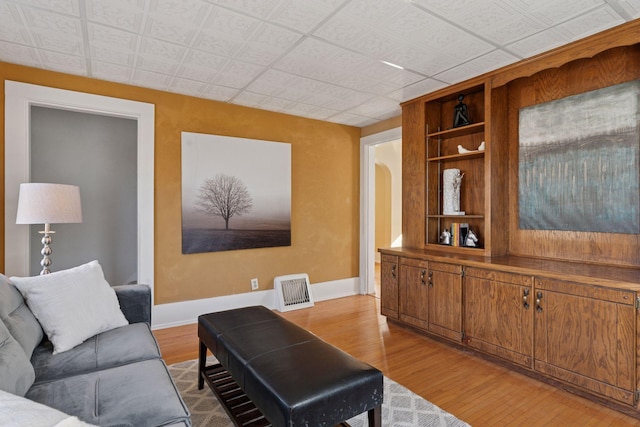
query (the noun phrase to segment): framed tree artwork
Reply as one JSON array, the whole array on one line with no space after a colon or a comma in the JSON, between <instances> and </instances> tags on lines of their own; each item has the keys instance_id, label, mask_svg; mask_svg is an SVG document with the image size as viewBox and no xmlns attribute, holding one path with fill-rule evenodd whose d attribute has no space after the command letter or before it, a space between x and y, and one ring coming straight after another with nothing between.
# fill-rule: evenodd
<instances>
[{"instance_id":1,"label":"framed tree artwork","mask_svg":"<svg viewBox=\"0 0 640 427\"><path fill-rule=\"evenodd\" d=\"M291 146L287 143L194 133L182 132L182 253L186 254L284 246L291 246Z\"/></svg>"}]
</instances>

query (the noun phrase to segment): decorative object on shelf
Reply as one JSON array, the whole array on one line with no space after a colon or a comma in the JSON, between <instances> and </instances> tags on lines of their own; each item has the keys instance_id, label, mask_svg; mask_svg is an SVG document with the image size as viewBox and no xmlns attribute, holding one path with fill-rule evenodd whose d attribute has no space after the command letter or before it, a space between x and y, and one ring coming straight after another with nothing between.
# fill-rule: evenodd
<instances>
[{"instance_id":1,"label":"decorative object on shelf","mask_svg":"<svg viewBox=\"0 0 640 427\"><path fill-rule=\"evenodd\" d=\"M451 245L456 247L465 246L465 244L469 229L469 223L452 223L450 227L451 229L450 234L451 232Z\"/></svg>"},{"instance_id":2,"label":"decorative object on shelf","mask_svg":"<svg viewBox=\"0 0 640 427\"><path fill-rule=\"evenodd\" d=\"M478 241L479 240L473 230L469 229L469 231L468 231L464 242L464 246L469 247L477 247Z\"/></svg>"},{"instance_id":3,"label":"decorative object on shelf","mask_svg":"<svg viewBox=\"0 0 640 427\"><path fill-rule=\"evenodd\" d=\"M470 123L468 112L467 105L463 103L464 96L465 95L461 94L457 97L459 102L456 106L454 112L453 128L469 125Z\"/></svg>"},{"instance_id":4,"label":"decorative object on shelf","mask_svg":"<svg viewBox=\"0 0 640 427\"><path fill-rule=\"evenodd\" d=\"M443 170L443 215L464 215L465 211L460 211L460 190L462 179L465 174L460 173L460 169L453 168Z\"/></svg>"},{"instance_id":5,"label":"decorative object on shelf","mask_svg":"<svg viewBox=\"0 0 640 427\"><path fill-rule=\"evenodd\" d=\"M469 150L460 145L457 146L458 152L460 154L471 153L484 151L485 147L485 142L483 141L480 145L477 150Z\"/></svg>"},{"instance_id":6,"label":"decorative object on shelf","mask_svg":"<svg viewBox=\"0 0 640 427\"><path fill-rule=\"evenodd\" d=\"M451 245L451 233L448 231L450 230L445 229L442 233L440 237L440 243L444 245Z\"/></svg>"},{"instance_id":7,"label":"decorative object on shelf","mask_svg":"<svg viewBox=\"0 0 640 427\"><path fill-rule=\"evenodd\" d=\"M82 216L79 187L72 185L41 183L22 183L20 186L16 224L44 224L44 231L38 232L44 235L40 242L44 245L41 251L43 258L40 263L43 268L39 274L42 275L50 273L49 267L52 262L50 258L52 251L49 245L52 241L51 234L56 233L50 229L50 224L71 223L82 223Z\"/></svg>"}]
</instances>

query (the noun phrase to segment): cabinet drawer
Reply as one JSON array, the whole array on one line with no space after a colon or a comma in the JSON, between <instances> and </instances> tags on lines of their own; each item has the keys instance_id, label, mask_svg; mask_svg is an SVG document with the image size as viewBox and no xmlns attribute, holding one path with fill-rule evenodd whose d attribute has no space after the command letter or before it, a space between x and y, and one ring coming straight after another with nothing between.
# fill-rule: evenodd
<instances>
[{"instance_id":1,"label":"cabinet drawer","mask_svg":"<svg viewBox=\"0 0 640 427\"><path fill-rule=\"evenodd\" d=\"M462 270L462 265L451 264L438 262L429 262L429 269L432 270L450 273L455 274L461 274Z\"/></svg>"},{"instance_id":2,"label":"cabinet drawer","mask_svg":"<svg viewBox=\"0 0 640 427\"><path fill-rule=\"evenodd\" d=\"M415 267L424 268L428 268L428 261L420 259L408 258L403 258L400 258L400 262L402 265L406 265Z\"/></svg>"},{"instance_id":3,"label":"cabinet drawer","mask_svg":"<svg viewBox=\"0 0 640 427\"><path fill-rule=\"evenodd\" d=\"M549 279L542 277L536 277L535 285L537 290L544 290L590 298L616 303L628 305L635 305L635 292L628 290L616 289L585 284L561 281L554 279Z\"/></svg>"},{"instance_id":4,"label":"cabinet drawer","mask_svg":"<svg viewBox=\"0 0 640 427\"><path fill-rule=\"evenodd\" d=\"M398 256L383 254L381 256L381 261L384 262L394 263L397 264L398 262Z\"/></svg>"},{"instance_id":5,"label":"cabinet drawer","mask_svg":"<svg viewBox=\"0 0 640 427\"><path fill-rule=\"evenodd\" d=\"M533 282L533 277L524 275L493 270L489 270L472 267L467 267L465 270L465 276L472 277L494 281L504 282L524 286L532 286Z\"/></svg>"}]
</instances>

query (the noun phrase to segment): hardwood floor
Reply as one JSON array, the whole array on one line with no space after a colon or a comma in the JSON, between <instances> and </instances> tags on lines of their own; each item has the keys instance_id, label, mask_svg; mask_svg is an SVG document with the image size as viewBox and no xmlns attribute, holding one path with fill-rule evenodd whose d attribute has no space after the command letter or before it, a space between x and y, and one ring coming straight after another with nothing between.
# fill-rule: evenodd
<instances>
[{"instance_id":1,"label":"hardwood floor","mask_svg":"<svg viewBox=\"0 0 640 427\"><path fill-rule=\"evenodd\" d=\"M638 426L640 421L565 391L561 390L482 359L475 355L454 348L392 324L387 324L385 317L379 314L379 299L369 296L354 296L316 303L315 307L283 313L285 317L352 355L378 368L387 376L475 427L498 426ZM198 342L196 324L154 331L165 360L169 364L197 358Z\"/></svg>"}]
</instances>

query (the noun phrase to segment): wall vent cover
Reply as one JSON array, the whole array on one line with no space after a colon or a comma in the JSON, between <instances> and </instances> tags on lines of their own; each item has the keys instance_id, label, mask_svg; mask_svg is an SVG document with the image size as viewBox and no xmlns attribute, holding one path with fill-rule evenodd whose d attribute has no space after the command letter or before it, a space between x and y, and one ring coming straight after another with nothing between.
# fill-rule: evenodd
<instances>
[{"instance_id":1,"label":"wall vent cover","mask_svg":"<svg viewBox=\"0 0 640 427\"><path fill-rule=\"evenodd\" d=\"M307 274L291 274L293 275L279 276L274 279L274 286L276 297L276 309L281 312L310 307L314 306L314 301L311 292L309 278Z\"/></svg>"}]
</instances>

